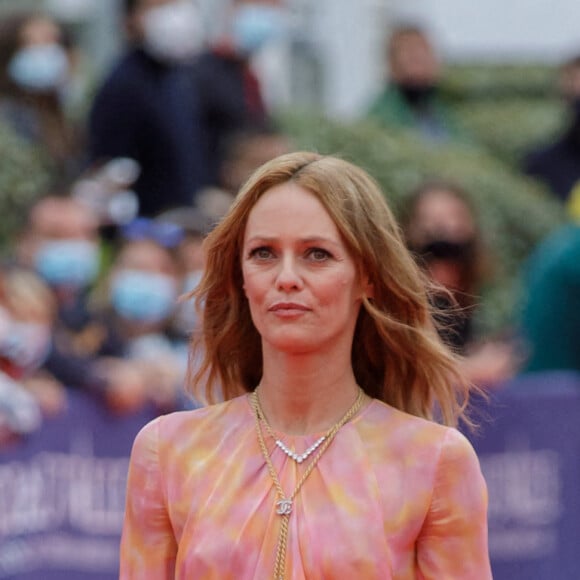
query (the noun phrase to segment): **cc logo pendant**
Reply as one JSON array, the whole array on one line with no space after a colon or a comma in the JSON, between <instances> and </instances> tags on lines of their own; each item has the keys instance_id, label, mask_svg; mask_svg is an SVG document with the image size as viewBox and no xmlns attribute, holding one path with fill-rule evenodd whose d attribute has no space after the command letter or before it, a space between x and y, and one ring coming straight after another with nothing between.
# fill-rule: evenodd
<instances>
[{"instance_id":1,"label":"cc logo pendant","mask_svg":"<svg viewBox=\"0 0 580 580\"><path fill-rule=\"evenodd\" d=\"M292 499L282 499L276 502L277 507L276 512L279 515L290 515L292 510Z\"/></svg>"}]
</instances>

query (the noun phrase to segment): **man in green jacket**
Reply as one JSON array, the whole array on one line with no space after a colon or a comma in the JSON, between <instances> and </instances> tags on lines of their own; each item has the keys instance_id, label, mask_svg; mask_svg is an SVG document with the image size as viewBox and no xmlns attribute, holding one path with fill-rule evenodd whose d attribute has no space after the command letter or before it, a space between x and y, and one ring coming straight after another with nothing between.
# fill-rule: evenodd
<instances>
[{"instance_id":1,"label":"man in green jacket","mask_svg":"<svg viewBox=\"0 0 580 580\"><path fill-rule=\"evenodd\" d=\"M388 41L387 54L389 73L389 80L382 92L375 100L368 111L368 116L386 127L394 127L418 130L426 139L438 141L465 138L452 113L442 100L439 93L441 70L440 62L430 41L424 31L417 27L405 25L395 28Z\"/></svg>"}]
</instances>

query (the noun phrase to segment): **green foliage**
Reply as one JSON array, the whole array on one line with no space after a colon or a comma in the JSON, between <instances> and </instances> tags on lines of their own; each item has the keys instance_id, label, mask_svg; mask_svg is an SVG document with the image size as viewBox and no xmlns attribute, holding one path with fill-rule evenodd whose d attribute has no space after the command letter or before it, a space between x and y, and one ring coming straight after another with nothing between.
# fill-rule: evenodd
<instances>
[{"instance_id":1,"label":"green foliage","mask_svg":"<svg viewBox=\"0 0 580 580\"><path fill-rule=\"evenodd\" d=\"M560 130L563 125L564 110L560 102L552 100L528 99L517 97L495 101L485 100L457 104L454 108L461 126L492 153L515 167L520 165L524 156L534 148L551 140Z\"/></svg>"},{"instance_id":2,"label":"green foliage","mask_svg":"<svg viewBox=\"0 0 580 580\"><path fill-rule=\"evenodd\" d=\"M557 94L558 82L558 72L555 67L531 64L513 65L489 65L476 64L450 67L446 72L442 84L443 95L455 112L461 125L482 145L488 148L491 153L515 166L519 165L524 155L536 146L553 138L560 130L564 121L564 107Z\"/></svg>"},{"instance_id":3,"label":"green foliage","mask_svg":"<svg viewBox=\"0 0 580 580\"><path fill-rule=\"evenodd\" d=\"M443 82L444 90L448 96L458 98L462 100L510 98L516 97L525 98L555 98L557 91L557 80L558 72L556 67L543 64L486 64L478 62L450 66L445 70Z\"/></svg>"},{"instance_id":4,"label":"green foliage","mask_svg":"<svg viewBox=\"0 0 580 580\"><path fill-rule=\"evenodd\" d=\"M400 216L410 193L423 179L437 177L452 180L466 189L476 208L480 225L495 265L495 275L488 287L484 289L478 322L480 333L496 332L514 322L519 300L519 276L523 262L537 242L566 220L561 206L534 182L522 176L484 150L463 145L428 144L412 133L384 130L367 121L347 124L330 121L319 115L286 114L281 120L285 129L294 140L297 147L340 156L363 167L379 181L394 212Z\"/></svg>"},{"instance_id":5,"label":"green foliage","mask_svg":"<svg viewBox=\"0 0 580 580\"><path fill-rule=\"evenodd\" d=\"M40 154L33 148L25 144L17 138L5 127L0 124L0 214L2 218L0 222L0 252L4 253L9 250L15 234L21 228L29 205L44 192L49 182L49 174Z\"/></svg>"}]
</instances>

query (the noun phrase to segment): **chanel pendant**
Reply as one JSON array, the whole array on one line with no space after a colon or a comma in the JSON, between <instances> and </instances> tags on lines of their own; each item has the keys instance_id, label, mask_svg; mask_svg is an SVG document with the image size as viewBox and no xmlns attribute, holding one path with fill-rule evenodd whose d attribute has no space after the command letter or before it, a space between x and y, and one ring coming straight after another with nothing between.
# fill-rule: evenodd
<instances>
[{"instance_id":1,"label":"chanel pendant","mask_svg":"<svg viewBox=\"0 0 580 580\"><path fill-rule=\"evenodd\" d=\"M279 515L290 515L292 510L292 499L282 499L276 502L276 513Z\"/></svg>"}]
</instances>

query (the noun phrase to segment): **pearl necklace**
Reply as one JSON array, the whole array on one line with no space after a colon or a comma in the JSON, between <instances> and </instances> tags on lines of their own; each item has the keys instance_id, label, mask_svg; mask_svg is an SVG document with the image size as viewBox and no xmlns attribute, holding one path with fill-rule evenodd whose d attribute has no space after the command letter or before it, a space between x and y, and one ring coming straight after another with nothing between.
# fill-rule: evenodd
<instances>
[{"instance_id":1,"label":"pearl necklace","mask_svg":"<svg viewBox=\"0 0 580 580\"><path fill-rule=\"evenodd\" d=\"M257 389L250 395L255 414L257 435L260 448L278 496L276 503L276 513L282 517L277 546L274 573L274 580L284 580L285 575L286 551L288 540L289 519L292 512L294 499L310 474L342 426L352 419L361 408L364 400L364 392L359 386L359 393L354 403L341 419L328 431L321 441L315 443L317 451L298 482L294 490L290 495L286 495L282 487L266 446L261 426L263 422L268 432L276 441L278 447L288 454L288 452L280 446L269 425L261 408L258 396ZM315 451L308 449L309 455ZM303 457L305 453L296 457Z\"/></svg>"}]
</instances>

